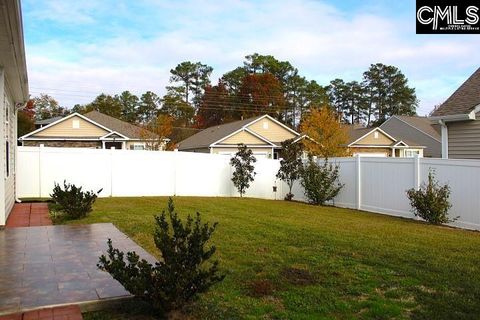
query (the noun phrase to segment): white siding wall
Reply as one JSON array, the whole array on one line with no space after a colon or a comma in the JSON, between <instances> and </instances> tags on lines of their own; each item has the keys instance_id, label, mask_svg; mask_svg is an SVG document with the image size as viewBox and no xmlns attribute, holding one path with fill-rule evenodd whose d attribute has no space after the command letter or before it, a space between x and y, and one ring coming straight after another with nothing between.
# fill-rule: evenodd
<instances>
[{"instance_id":1,"label":"white siding wall","mask_svg":"<svg viewBox=\"0 0 480 320\"><path fill-rule=\"evenodd\" d=\"M19 197L48 197L55 182L66 180L89 189L97 190L103 188L102 197L113 196L239 196L231 181L232 170L229 164L230 156L185 152L169 152L58 148L19 147L17 183ZM480 188L480 161L419 158L338 158L329 160L340 166L340 180L344 187L331 205L357 209L408 218L415 218L412 212L406 194L406 190L418 186L427 179L428 171L434 169L440 182L449 184L451 188L452 217L460 216L452 225L460 227L480 230L480 198L477 193ZM268 199L282 199L288 191L287 186L275 177L279 167L279 160L258 159L255 168L255 180L247 191L246 196ZM292 190L296 200L305 201L301 185L297 182ZM277 192L273 192L273 186L277 186Z\"/></svg>"}]
</instances>

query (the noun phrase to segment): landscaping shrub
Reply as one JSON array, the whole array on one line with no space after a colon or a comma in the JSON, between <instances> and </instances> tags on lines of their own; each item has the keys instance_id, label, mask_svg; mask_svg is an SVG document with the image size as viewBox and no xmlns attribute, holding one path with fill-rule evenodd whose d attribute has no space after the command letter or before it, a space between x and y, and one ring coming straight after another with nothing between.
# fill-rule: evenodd
<instances>
[{"instance_id":1,"label":"landscaping shrub","mask_svg":"<svg viewBox=\"0 0 480 320\"><path fill-rule=\"evenodd\" d=\"M451 207L449 200L449 197L451 192L448 184L442 185L435 179L435 171L430 169L428 177L428 183L422 183L418 191L413 188L406 191L415 216L418 216L430 223L437 224L441 224L455 221L457 218L449 219L448 212Z\"/></svg>"},{"instance_id":2,"label":"landscaping shrub","mask_svg":"<svg viewBox=\"0 0 480 320\"><path fill-rule=\"evenodd\" d=\"M319 204L321 205L335 197L339 193L343 186L339 181L339 166L329 163L327 159L325 159L323 164L319 165L310 157L307 163L303 167L301 174L301 184L304 189L305 195L311 204Z\"/></svg>"},{"instance_id":3,"label":"landscaping shrub","mask_svg":"<svg viewBox=\"0 0 480 320\"><path fill-rule=\"evenodd\" d=\"M92 191L82 191L82 187L78 187L73 184L68 183L64 180L63 188L57 183L54 184L54 188L52 194L50 195L55 204L54 208L66 214L69 218L76 219L85 217L88 213L92 211L92 207L102 189L96 192Z\"/></svg>"},{"instance_id":4,"label":"landscaping shrub","mask_svg":"<svg viewBox=\"0 0 480 320\"><path fill-rule=\"evenodd\" d=\"M290 201L294 196L292 193L292 188L295 181L299 179L302 167L302 163L301 156L303 148L301 142L294 142L294 139L290 139L282 142L282 159L280 162L280 167L276 177L285 182L289 186L289 191L285 197L285 200Z\"/></svg>"},{"instance_id":5,"label":"landscaping shrub","mask_svg":"<svg viewBox=\"0 0 480 320\"><path fill-rule=\"evenodd\" d=\"M234 167L233 175L231 179L241 196L242 197L246 190L249 188L250 184L254 179L254 175L255 175L253 163L255 163L256 159L253 155L252 151L243 144L239 144L237 153L230 160L230 165Z\"/></svg>"},{"instance_id":6,"label":"landscaping shrub","mask_svg":"<svg viewBox=\"0 0 480 320\"><path fill-rule=\"evenodd\" d=\"M168 204L167 212L163 211L160 215L155 217L156 225L154 235L154 241L162 256L161 260L153 265L142 259L134 252L127 252L126 255L118 249L113 248L112 241L108 239L108 257L104 255L100 257L98 267L103 270L108 272L130 292L150 304L155 309L168 314L174 313L197 297L199 293L205 292L214 284L223 280L225 275L219 275L218 261L212 261L207 267L206 262L210 260L216 251L215 246L205 247L217 226L217 222L211 226L207 223L202 223L199 212L194 219L189 215L184 223L180 220L174 206L172 199L170 197Z\"/></svg>"}]
</instances>

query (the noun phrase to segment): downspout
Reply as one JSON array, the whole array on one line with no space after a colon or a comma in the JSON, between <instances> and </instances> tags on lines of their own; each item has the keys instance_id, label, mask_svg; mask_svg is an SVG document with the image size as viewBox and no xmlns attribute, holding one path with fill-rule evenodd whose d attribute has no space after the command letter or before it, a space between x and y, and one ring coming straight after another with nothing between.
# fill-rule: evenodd
<instances>
[{"instance_id":1,"label":"downspout","mask_svg":"<svg viewBox=\"0 0 480 320\"><path fill-rule=\"evenodd\" d=\"M441 135L442 155L442 159L448 159L448 128L444 120L439 120L439 123L441 127Z\"/></svg>"}]
</instances>

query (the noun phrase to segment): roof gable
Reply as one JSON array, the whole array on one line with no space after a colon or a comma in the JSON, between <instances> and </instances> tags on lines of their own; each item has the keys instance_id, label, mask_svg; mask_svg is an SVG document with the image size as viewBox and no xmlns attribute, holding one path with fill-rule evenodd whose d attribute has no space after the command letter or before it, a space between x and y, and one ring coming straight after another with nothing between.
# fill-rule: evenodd
<instances>
[{"instance_id":1,"label":"roof gable","mask_svg":"<svg viewBox=\"0 0 480 320\"><path fill-rule=\"evenodd\" d=\"M255 121L247 126L248 129L252 131L271 141L279 144L280 142L300 136L299 134L281 123L275 120L270 117L264 117Z\"/></svg>"},{"instance_id":2,"label":"roof gable","mask_svg":"<svg viewBox=\"0 0 480 320\"><path fill-rule=\"evenodd\" d=\"M251 118L228 123L208 128L180 142L179 141L178 150L184 150L209 147L221 141L227 137L246 128L260 120L266 118L270 121L272 121L290 131L295 137L300 135L290 128L278 121L268 115L262 115ZM263 139L270 140L261 134L255 133L251 130L249 132L259 135ZM275 144L270 141L271 145Z\"/></svg>"},{"instance_id":3,"label":"roof gable","mask_svg":"<svg viewBox=\"0 0 480 320\"><path fill-rule=\"evenodd\" d=\"M480 67L452 94L452 95L433 112L432 111L432 116L444 116L462 114L467 114L473 110L476 106L480 105Z\"/></svg>"},{"instance_id":4,"label":"roof gable","mask_svg":"<svg viewBox=\"0 0 480 320\"><path fill-rule=\"evenodd\" d=\"M38 129L31 132L19 138L21 140L38 137L100 137L113 131L93 121L78 113L73 113ZM74 124L75 120L77 123Z\"/></svg>"},{"instance_id":5,"label":"roof gable","mask_svg":"<svg viewBox=\"0 0 480 320\"><path fill-rule=\"evenodd\" d=\"M398 141L396 139L381 129L377 127L372 129L368 128L362 128L350 130L354 132L350 132L351 137L349 147L361 145L364 146L368 145L381 146L389 146L393 143L395 143Z\"/></svg>"},{"instance_id":6,"label":"roof gable","mask_svg":"<svg viewBox=\"0 0 480 320\"><path fill-rule=\"evenodd\" d=\"M440 126L432 122L429 118L425 117L413 116L407 116L395 115L390 118L380 126L380 128L399 139L407 139L406 136L410 137L410 140L415 140L412 135L425 135L439 142L441 142Z\"/></svg>"},{"instance_id":7,"label":"roof gable","mask_svg":"<svg viewBox=\"0 0 480 320\"><path fill-rule=\"evenodd\" d=\"M129 123L110 116L96 111L92 111L84 114L84 116L95 122L104 126L110 129L110 131L114 131L130 139L135 139L142 140L143 135L142 134L143 129L139 127Z\"/></svg>"},{"instance_id":8,"label":"roof gable","mask_svg":"<svg viewBox=\"0 0 480 320\"><path fill-rule=\"evenodd\" d=\"M238 144L242 143L246 145L271 145L271 143L267 140L246 129L241 130L232 134L228 136L219 142L215 143L215 145L233 145L237 146Z\"/></svg>"}]
</instances>

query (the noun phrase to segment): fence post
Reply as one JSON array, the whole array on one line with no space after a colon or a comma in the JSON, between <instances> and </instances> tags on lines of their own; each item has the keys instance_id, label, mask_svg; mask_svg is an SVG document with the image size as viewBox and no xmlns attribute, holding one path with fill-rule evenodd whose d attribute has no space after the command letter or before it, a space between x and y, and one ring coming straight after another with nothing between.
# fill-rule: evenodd
<instances>
[{"instance_id":1,"label":"fence post","mask_svg":"<svg viewBox=\"0 0 480 320\"><path fill-rule=\"evenodd\" d=\"M42 156L44 148L44 144L40 144L38 151L38 171L39 169L38 180L39 198L42 198L42 157L44 156Z\"/></svg>"},{"instance_id":2,"label":"fence post","mask_svg":"<svg viewBox=\"0 0 480 320\"><path fill-rule=\"evenodd\" d=\"M358 153L355 157L356 168L355 172L356 194L356 209L359 210L361 209L361 158L359 154Z\"/></svg>"},{"instance_id":3,"label":"fence post","mask_svg":"<svg viewBox=\"0 0 480 320\"><path fill-rule=\"evenodd\" d=\"M114 174L113 170L115 169L113 167L114 163L114 152L115 148L113 147L111 147L109 152L110 154L110 197L113 197L114 192L113 191L113 180Z\"/></svg>"},{"instance_id":4,"label":"fence post","mask_svg":"<svg viewBox=\"0 0 480 320\"><path fill-rule=\"evenodd\" d=\"M414 184L413 188L415 188L415 190L419 190L420 186L420 158L418 154L415 154L413 158L414 164Z\"/></svg>"}]
</instances>

